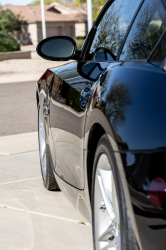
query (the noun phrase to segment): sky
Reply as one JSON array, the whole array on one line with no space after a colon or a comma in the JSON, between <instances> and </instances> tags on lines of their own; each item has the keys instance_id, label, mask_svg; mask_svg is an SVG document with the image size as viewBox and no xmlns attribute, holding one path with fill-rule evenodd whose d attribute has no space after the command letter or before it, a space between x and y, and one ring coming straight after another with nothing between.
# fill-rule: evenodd
<instances>
[{"instance_id":1,"label":"sky","mask_svg":"<svg viewBox=\"0 0 166 250\"><path fill-rule=\"evenodd\" d=\"M0 0L0 5L8 5L6 4L11 5L27 5L31 3L32 2L34 1L32 0Z\"/></svg>"}]
</instances>

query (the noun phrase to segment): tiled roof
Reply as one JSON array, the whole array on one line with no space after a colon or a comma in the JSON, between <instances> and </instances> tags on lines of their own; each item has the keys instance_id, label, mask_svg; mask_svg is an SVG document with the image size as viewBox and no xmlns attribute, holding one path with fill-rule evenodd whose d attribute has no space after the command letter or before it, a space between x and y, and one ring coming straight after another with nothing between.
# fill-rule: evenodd
<instances>
[{"instance_id":1,"label":"tiled roof","mask_svg":"<svg viewBox=\"0 0 166 250\"><path fill-rule=\"evenodd\" d=\"M41 22L42 21L41 14L41 7L39 6L15 6L7 5L5 6L1 6L4 10L9 9L16 14L20 14L23 20L24 20L29 23ZM71 21L78 22L83 22L87 20L87 16L85 14L81 13L80 14L78 13L66 14L57 13L49 11L48 10L50 7L50 5L46 5L45 8L45 18L46 22L67 22Z\"/></svg>"},{"instance_id":2,"label":"tiled roof","mask_svg":"<svg viewBox=\"0 0 166 250\"><path fill-rule=\"evenodd\" d=\"M82 4L81 4L77 7L75 3L64 3L54 2L48 6L48 9L52 7L53 8L59 11L60 13L65 14L78 13L76 14L81 13L82 13L86 15L87 15L87 5L86 3Z\"/></svg>"}]
</instances>

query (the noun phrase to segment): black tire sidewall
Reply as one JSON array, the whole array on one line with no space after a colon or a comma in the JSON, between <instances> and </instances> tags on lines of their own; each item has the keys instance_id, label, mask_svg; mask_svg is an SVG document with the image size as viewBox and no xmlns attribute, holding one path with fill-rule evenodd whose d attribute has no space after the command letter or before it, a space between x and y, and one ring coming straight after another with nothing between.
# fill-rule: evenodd
<instances>
[{"instance_id":1,"label":"black tire sidewall","mask_svg":"<svg viewBox=\"0 0 166 250\"><path fill-rule=\"evenodd\" d=\"M119 209L120 221L121 242L121 249L126 249L126 244L125 233L123 233L121 232L125 232L125 219L124 209L123 209L125 205L124 202L124 193L122 188L122 184L119 173L112 147L109 140L107 135L105 134L106 135L102 136L98 144L95 155L93 167L92 179L91 196L92 216L93 239L94 250L95 249L96 250L95 245L95 222L94 203L94 195L95 179L97 167L97 164L99 159L102 154L106 154L109 160L111 167L114 179L116 189L118 200Z\"/></svg>"}]
</instances>

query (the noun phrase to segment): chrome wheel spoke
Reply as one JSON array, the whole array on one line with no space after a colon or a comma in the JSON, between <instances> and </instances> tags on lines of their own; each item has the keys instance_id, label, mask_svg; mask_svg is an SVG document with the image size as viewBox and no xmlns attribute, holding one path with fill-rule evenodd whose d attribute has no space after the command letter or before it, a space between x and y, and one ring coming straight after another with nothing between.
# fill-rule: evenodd
<instances>
[{"instance_id":1,"label":"chrome wheel spoke","mask_svg":"<svg viewBox=\"0 0 166 250\"><path fill-rule=\"evenodd\" d=\"M106 249L115 250L120 250L121 248L120 226L119 215L119 208L117 194L115 185L114 178L110 164L108 158L105 154L102 154L98 161L96 172L95 183L95 193L94 202L95 206L94 210L95 216L95 238L96 250L108 250Z\"/></svg>"},{"instance_id":2,"label":"chrome wheel spoke","mask_svg":"<svg viewBox=\"0 0 166 250\"><path fill-rule=\"evenodd\" d=\"M43 154L42 163L41 161L43 175L44 179L46 178L46 146Z\"/></svg>"},{"instance_id":3,"label":"chrome wheel spoke","mask_svg":"<svg viewBox=\"0 0 166 250\"><path fill-rule=\"evenodd\" d=\"M45 166L46 160L46 146L43 153L42 163L42 167L47 167Z\"/></svg>"},{"instance_id":4,"label":"chrome wheel spoke","mask_svg":"<svg viewBox=\"0 0 166 250\"><path fill-rule=\"evenodd\" d=\"M110 182L112 173L110 172L112 171L110 171L99 169L100 176L98 176L98 180L102 195L107 211L109 214L113 222L114 220L115 222L115 217L114 210L113 210L111 198L112 198L112 192Z\"/></svg>"},{"instance_id":5,"label":"chrome wheel spoke","mask_svg":"<svg viewBox=\"0 0 166 250\"><path fill-rule=\"evenodd\" d=\"M98 239L98 241L108 241L108 239L114 235L113 229L114 231L114 227L112 224Z\"/></svg>"},{"instance_id":6,"label":"chrome wheel spoke","mask_svg":"<svg viewBox=\"0 0 166 250\"><path fill-rule=\"evenodd\" d=\"M45 129L42 119L41 110L39 110L39 143L40 157L41 167L44 180L46 179L46 170L47 166L46 161L46 142L45 133Z\"/></svg>"},{"instance_id":7,"label":"chrome wheel spoke","mask_svg":"<svg viewBox=\"0 0 166 250\"><path fill-rule=\"evenodd\" d=\"M40 122L39 127L40 134L43 140L45 141L45 131L44 126L42 122Z\"/></svg>"},{"instance_id":8,"label":"chrome wheel spoke","mask_svg":"<svg viewBox=\"0 0 166 250\"><path fill-rule=\"evenodd\" d=\"M119 224L119 213L118 202L118 198L116 192L115 184L113 178L113 174L111 175L112 181L112 204L116 219L116 221L117 227Z\"/></svg>"},{"instance_id":9,"label":"chrome wheel spoke","mask_svg":"<svg viewBox=\"0 0 166 250\"><path fill-rule=\"evenodd\" d=\"M106 250L112 248L116 249L118 245L118 239L116 236L112 241L102 248L100 249L102 250Z\"/></svg>"}]
</instances>

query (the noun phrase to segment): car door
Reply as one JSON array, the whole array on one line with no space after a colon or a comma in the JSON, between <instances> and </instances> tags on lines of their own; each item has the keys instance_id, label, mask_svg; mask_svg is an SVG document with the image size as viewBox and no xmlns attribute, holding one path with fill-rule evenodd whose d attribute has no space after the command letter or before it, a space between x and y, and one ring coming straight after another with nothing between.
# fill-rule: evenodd
<instances>
[{"instance_id":1,"label":"car door","mask_svg":"<svg viewBox=\"0 0 166 250\"><path fill-rule=\"evenodd\" d=\"M115 60L128 28L141 0L134 4L132 0L125 1L121 0L116 0L112 3L108 4L101 17L93 27L97 27L88 56L83 56L85 60L79 61L74 61L56 69L50 69L54 74L54 78L50 98L50 127L53 146L51 150L54 161L54 169L56 173L62 180L79 189L84 189L84 179L82 178L84 170L84 166L86 163L84 159L84 131L88 105L91 100L93 91L96 85L96 83L109 64L113 65L118 64ZM87 47L92 38L92 34L90 34L86 41ZM86 53L86 47L85 45L82 54ZM89 78L86 77L88 73Z\"/></svg>"},{"instance_id":2,"label":"car door","mask_svg":"<svg viewBox=\"0 0 166 250\"><path fill-rule=\"evenodd\" d=\"M79 189L84 189L83 168L84 163L83 154L84 156L83 147L84 127L86 116L86 99L80 96L80 92L86 91L91 88L91 82L83 78L78 74L77 69L77 62L73 62L61 67L57 69L51 69L54 74L54 78L50 98L50 121L51 139L53 142L51 151L53 156L54 165L54 169L56 173L61 179L75 187Z\"/></svg>"},{"instance_id":3,"label":"car door","mask_svg":"<svg viewBox=\"0 0 166 250\"><path fill-rule=\"evenodd\" d=\"M165 156L166 134L165 130L166 122L165 112L166 102L165 96L166 90L166 82L165 63L161 64L166 54L165 50L166 38L165 32L166 24L166 13L163 1L155 0L144 0L140 9L125 40L124 46L120 50L119 56L116 58L117 62L108 65L96 87L94 102L92 109L88 112L85 131L89 131L97 115L102 112L107 118L111 126L120 153L116 151L115 155L122 159L134 212L135 223L133 223L138 243L142 244L142 249L162 249L165 244L165 239L163 236L166 231L164 226L165 204L161 207L152 206L147 193L150 181L158 177L165 178L164 166L165 162ZM163 240L158 241L159 238Z\"/></svg>"}]
</instances>

